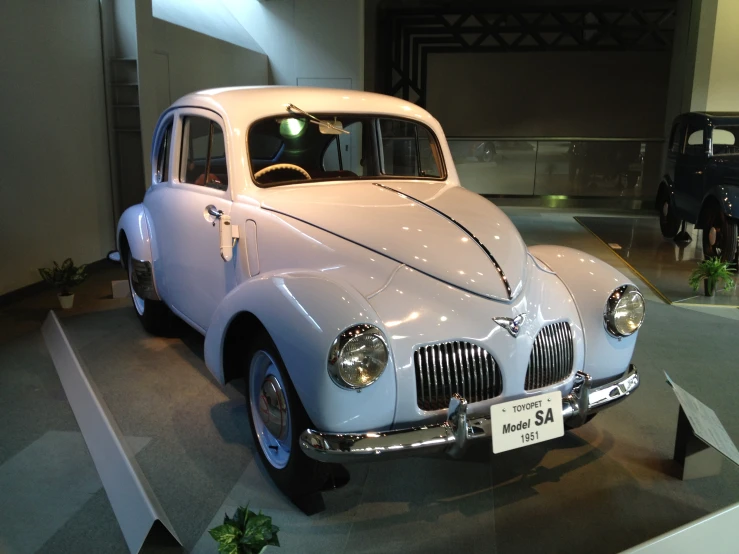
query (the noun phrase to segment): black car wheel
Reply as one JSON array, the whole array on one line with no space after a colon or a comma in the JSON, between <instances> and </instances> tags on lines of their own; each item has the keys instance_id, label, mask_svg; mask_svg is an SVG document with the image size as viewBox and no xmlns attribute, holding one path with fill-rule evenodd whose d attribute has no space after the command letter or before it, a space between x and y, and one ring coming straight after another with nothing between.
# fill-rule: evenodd
<instances>
[{"instance_id":1,"label":"black car wheel","mask_svg":"<svg viewBox=\"0 0 739 554\"><path fill-rule=\"evenodd\" d=\"M305 429L313 427L288 375L278 351L270 337L264 332L255 339L248 355L245 379L247 387L247 406L255 447L263 464L273 481L282 492L292 499L317 492L326 483L329 467L306 456L300 448L300 435Z\"/></svg>"},{"instance_id":2,"label":"black car wheel","mask_svg":"<svg viewBox=\"0 0 739 554\"><path fill-rule=\"evenodd\" d=\"M723 261L734 262L737 252L737 225L736 221L728 217L719 208L713 208L708 212L703 229L703 248L704 258L718 257Z\"/></svg>"},{"instance_id":3,"label":"black car wheel","mask_svg":"<svg viewBox=\"0 0 739 554\"><path fill-rule=\"evenodd\" d=\"M145 330L152 334L160 336L167 336L172 332L173 324L173 315L167 306L164 302L145 298L136 293L134 284L137 278L133 268L133 261L131 253L129 251L127 261L128 279L131 296L136 313Z\"/></svg>"},{"instance_id":4,"label":"black car wheel","mask_svg":"<svg viewBox=\"0 0 739 554\"><path fill-rule=\"evenodd\" d=\"M659 204L659 213L660 229L664 238L673 239L678 234L682 221L673 214L670 204L668 195L663 195Z\"/></svg>"}]
</instances>

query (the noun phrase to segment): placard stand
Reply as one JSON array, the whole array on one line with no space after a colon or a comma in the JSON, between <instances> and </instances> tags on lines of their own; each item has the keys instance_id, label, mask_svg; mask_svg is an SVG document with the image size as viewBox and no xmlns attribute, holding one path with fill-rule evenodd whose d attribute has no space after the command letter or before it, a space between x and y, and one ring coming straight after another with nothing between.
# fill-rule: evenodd
<instances>
[{"instance_id":1,"label":"placard stand","mask_svg":"<svg viewBox=\"0 0 739 554\"><path fill-rule=\"evenodd\" d=\"M722 465L722 457L726 457L739 466L739 452L714 411L679 386L665 373L668 383L672 388L680 404L675 442L674 459L682 468L682 480L687 480L703 477L714 476L720 473Z\"/></svg>"},{"instance_id":2,"label":"placard stand","mask_svg":"<svg viewBox=\"0 0 739 554\"><path fill-rule=\"evenodd\" d=\"M687 480L718 475L721 470L723 456L715 449L696 436L681 405L679 410L675 442L674 459L682 468L681 479Z\"/></svg>"}]
</instances>

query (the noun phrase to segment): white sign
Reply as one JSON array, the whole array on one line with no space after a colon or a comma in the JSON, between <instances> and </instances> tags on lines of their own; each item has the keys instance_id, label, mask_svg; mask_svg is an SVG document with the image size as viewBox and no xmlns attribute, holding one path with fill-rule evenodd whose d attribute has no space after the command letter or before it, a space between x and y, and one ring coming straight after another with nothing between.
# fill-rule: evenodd
<instances>
[{"instance_id":1,"label":"white sign","mask_svg":"<svg viewBox=\"0 0 739 554\"><path fill-rule=\"evenodd\" d=\"M696 436L734 462L739 466L739 452L714 411L691 395L672 381L669 376L665 373L668 382L671 386Z\"/></svg>"},{"instance_id":2,"label":"white sign","mask_svg":"<svg viewBox=\"0 0 739 554\"><path fill-rule=\"evenodd\" d=\"M491 424L493 453L499 453L563 436L564 432L562 409L562 396L560 392L555 392L539 395L491 406Z\"/></svg>"}]
</instances>

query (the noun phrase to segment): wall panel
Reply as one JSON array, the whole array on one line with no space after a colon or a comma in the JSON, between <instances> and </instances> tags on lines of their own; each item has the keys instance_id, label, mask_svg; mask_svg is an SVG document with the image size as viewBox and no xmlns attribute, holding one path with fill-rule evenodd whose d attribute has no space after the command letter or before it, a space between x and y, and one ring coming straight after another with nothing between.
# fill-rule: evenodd
<instances>
[{"instance_id":1,"label":"wall panel","mask_svg":"<svg viewBox=\"0 0 739 554\"><path fill-rule=\"evenodd\" d=\"M448 136L536 137L662 137L669 70L669 52L601 52L470 53L430 54L428 63L427 108L440 120Z\"/></svg>"},{"instance_id":2,"label":"wall panel","mask_svg":"<svg viewBox=\"0 0 739 554\"><path fill-rule=\"evenodd\" d=\"M113 246L114 238L100 23L100 6L97 0L30 0L22 2L5 2L0 20L0 98L3 108L0 112L0 252L0 295L40 280L36 268L73 256L77 264L102 259Z\"/></svg>"}]
</instances>

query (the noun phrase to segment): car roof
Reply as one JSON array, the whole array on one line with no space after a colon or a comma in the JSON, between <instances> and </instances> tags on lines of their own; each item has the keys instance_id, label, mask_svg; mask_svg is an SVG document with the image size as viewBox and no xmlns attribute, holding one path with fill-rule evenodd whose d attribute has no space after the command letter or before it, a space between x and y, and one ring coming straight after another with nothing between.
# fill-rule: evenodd
<instances>
[{"instance_id":1,"label":"car roof","mask_svg":"<svg viewBox=\"0 0 739 554\"><path fill-rule=\"evenodd\" d=\"M692 112L697 114L704 115L708 117L739 117L739 112L719 111L713 111L709 112Z\"/></svg>"},{"instance_id":2,"label":"car roof","mask_svg":"<svg viewBox=\"0 0 739 554\"><path fill-rule=\"evenodd\" d=\"M717 111L696 111L682 114L678 117L681 119L694 118L700 118L717 122L730 122L735 123L739 117L739 112Z\"/></svg>"},{"instance_id":3,"label":"car roof","mask_svg":"<svg viewBox=\"0 0 739 554\"><path fill-rule=\"evenodd\" d=\"M211 89L187 94L173 103L172 108L189 106L210 109L227 114L228 118L234 121L252 121L277 114L286 113L286 105L292 104L309 113L370 113L408 117L422 120L428 124L436 123L435 119L425 110L409 101L389 96L365 91L327 88L284 86L254 86Z\"/></svg>"}]
</instances>

